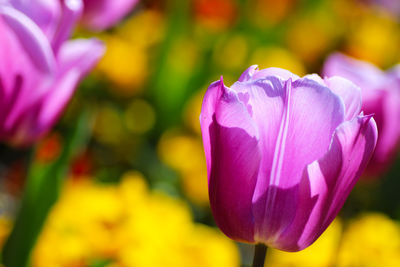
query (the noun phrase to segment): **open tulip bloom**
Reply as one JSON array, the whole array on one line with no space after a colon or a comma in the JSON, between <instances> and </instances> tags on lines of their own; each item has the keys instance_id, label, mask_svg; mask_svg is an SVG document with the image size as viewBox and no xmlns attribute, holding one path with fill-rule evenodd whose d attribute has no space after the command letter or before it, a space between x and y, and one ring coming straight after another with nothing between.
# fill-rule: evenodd
<instances>
[{"instance_id":1,"label":"open tulip bloom","mask_svg":"<svg viewBox=\"0 0 400 267\"><path fill-rule=\"evenodd\" d=\"M0 0L0 140L17 145L28 145L35 141L49 130L56 121L64 107L72 95L78 83L102 56L104 48L100 42L94 39L79 39L71 41L66 41L82 9L81 1L76 0L54 1L38 1Z\"/></svg>"},{"instance_id":2,"label":"open tulip bloom","mask_svg":"<svg viewBox=\"0 0 400 267\"><path fill-rule=\"evenodd\" d=\"M260 243L286 251L299 251L310 245L322 234L338 213L367 164L375 148L377 137L377 127L371 115L364 115L360 112L361 102L361 93L359 88L349 81L338 76L323 80L318 75L311 75L301 78L285 70L274 68L258 70L256 66L251 66L230 88L224 85L222 79L211 84L204 97L200 120L208 173L209 197L213 214L217 224L224 233L234 240L251 243Z\"/></svg>"},{"instance_id":3,"label":"open tulip bloom","mask_svg":"<svg viewBox=\"0 0 400 267\"><path fill-rule=\"evenodd\" d=\"M379 135L376 149L372 158L366 170L367 177L378 177L387 170L394 159L396 152L399 147L400 135L400 65L386 72L384 72L368 62L357 60L339 53L334 53L328 57L324 64L323 75L328 77L336 75L343 77L351 81L361 88L363 102L362 105L362 110L367 113L373 113L378 127Z\"/></svg>"}]
</instances>

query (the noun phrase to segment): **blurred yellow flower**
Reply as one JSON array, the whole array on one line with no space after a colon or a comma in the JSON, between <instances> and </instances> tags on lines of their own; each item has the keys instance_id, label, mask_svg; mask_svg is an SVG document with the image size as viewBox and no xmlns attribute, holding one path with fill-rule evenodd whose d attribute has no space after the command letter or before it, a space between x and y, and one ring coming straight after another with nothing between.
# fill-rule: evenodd
<instances>
[{"instance_id":1,"label":"blurred yellow flower","mask_svg":"<svg viewBox=\"0 0 400 267\"><path fill-rule=\"evenodd\" d=\"M0 247L3 247L4 243L10 232L12 228L12 224L11 220L7 217L3 215L1 215L0 218Z\"/></svg>"},{"instance_id":2,"label":"blurred yellow flower","mask_svg":"<svg viewBox=\"0 0 400 267\"><path fill-rule=\"evenodd\" d=\"M165 32L165 24L164 19L162 14L154 10L146 9L141 12L129 17L129 19L120 26L117 30L118 35L122 36L128 40L132 43L144 48L148 48L160 42L164 38Z\"/></svg>"},{"instance_id":3,"label":"blurred yellow flower","mask_svg":"<svg viewBox=\"0 0 400 267\"><path fill-rule=\"evenodd\" d=\"M388 267L396 267L400 266L400 225L383 214L375 213L370 213L364 215L357 219L352 221L348 226L343 235L342 243L340 247L337 264L338 267L379 267L383 266Z\"/></svg>"},{"instance_id":4,"label":"blurred yellow flower","mask_svg":"<svg viewBox=\"0 0 400 267\"><path fill-rule=\"evenodd\" d=\"M173 43L167 57L167 65L171 68L171 71L181 74L186 75L190 74L196 66L199 60L201 60L199 48L197 43L193 39L185 37L186 38L177 38Z\"/></svg>"},{"instance_id":5,"label":"blurred yellow flower","mask_svg":"<svg viewBox=\"0 0 400 267\"><path fill-rule=\"evenodd\" d=\"M111 105L102 104L99 109L94 123L93 134L94 136L99 142L111 145L119 144L124 137L124 127L122 119L122 116L118 110Z\"/></svg>"},{"instance_id":6,"label":"blurred yellow flower","mask_svg":"<svg viewBox=\"0 0 400 267\"><path fill-rule=\"evenodd\" d=\"M311 13L293 20L293 21L286 35L286 43L290 50L302 60L307 63L315 64L332 46L339 35L342 31L342 27L343 26L322 10L314 13Z\"/></svg>"},{"instance_id":7,"label":"blurred yellow flower","mask_svg":"<svg viewBox=\"0 0 400 267\"><path fill-rule=\"evenodd\" d=\"M150 71L149 60L152 54L150 50L163 39L165 30L164 27L164 20L159 12L148 9L132 16L122 25L117 29L115 33L103 36L107 49L103 58L100 62L97 68L98 72L110 80L113 85L108 87L115 93L124 96L131 96L136 94L141 91Z\"/></svg>"},{"instance_id":8,"label":"blurred yellow flower","mask_svg":"<svg viewBox=\"0 0 400 267\"><path fill-rule=\"evenodd\" d=\"M222 67L228 70L237 70L243 68L248 55L248 45L247 40L244 35L236 34L227 38L223 38L218 41L214 50L213 59L217 65Z\"/></svg>"},{"instance_id":9,"label":"blurred yellow flower","mask_svg":"<svg viewBox=\"0 0 400 267\"><path fill-rule=\"evenodd\" d=\"M201 91L195 93L187 102L185 106L184 114L184 121L186 126L194 132L198 134L200 136L201 132L199 120L200 117L201 107L205 91L201 90Z\"/></svg>"},{"instance_id":10,"label":"blurred yellow flower","mask_svg":"<svg viewBox=\"0 0 400 267\"><path fill-rule=\"evenodd\" d=\"M350 54L361 59L373 62L373 63L382 67L387 67L395 63L399 58L400 49L398 44L400 42L398 25L396 21L386 14L382 13L375 13L369 12L363 16L356 18L347 37L346 51Z\"/></svg>"},{"instance_id":11,"label":"blurred yellow flower","mask_svg":"<svg viewBox=\"0 0 400 267\"><path fill-rule=\"evenodd\" d=\"M293 253L285 252L273 249L269 249L265 267L313 267L328 267L332 266L336 259L339 244L341 235L342 227L341 221L337 218L328 228L314 244L302 251Z\"/></svg>"},{"instance_id":12,"label":"blurred yellow flower","mask_svg":"<svg viewBox=\"0 0 400 267\"><path fill-rule=\"evenodd\" d=\"M72 180L67 183L60 199L53 209L49 217L33 253L32 260L33 266L43 267L64 266L87 266L97 261L109 261L109 266L117 267L144 266L239 266L239 257L236 245L215 229L202 225L193 223L188 207L181 201L156 192L149 192L146 183L140 173L132 171L123 176L120 185L102 185L89 180Z\"/></svg>"},{"instance_id":13,"label":"blurred yellow flower","mask_svg":"<svg viewBox=\"0 0 400 267\"><path fill-rule=\"evenodd\" d=\"M254 65L254 64L258 65L260 69L271 67L277 67L286 69L300 76L306 75L306 70L302 63L294 54L287 50L281 47L273 46L269 47L262 47L255 50L251 58L250 65Z\"/></svg>"},{"instance_id":14,"label":"blurred yellow flower","mask_svg":"<svg viewBox=\"0 0 400 267\"><path fill-rule=\"evenodd\" d=\"M139 92L147 77L148 73L148 57L145 49L137 44L128 41L115 35L111 35L103 38L107 47L105 55L100 62L97 67L98 72L106 76L115 86L109 86L112 91L124 96L129 96Z\"/></svg>"},{"instance_id":15,"label":"blurred yellow flower","mask_svg":"<svg viewBox=\"0 0 400 267\"><path fill-rule=\"evenodd\" d=\"M161 160L174 169L181 175L181 180L184 191L188 198L198 204L204 205L208 205L208 198L207 175L205 159L201 140L198 136L194 136L172 131L168 131L161 138L158 145L158 153Z\"/></svg>"},{"instance_id":16,"label":"blurred yellow flower","mask_svg":"<svg viewBox=\"0 0 400 267\"><path fill-rule=\"evenodd\" d=\"M133 99L130 103L125 111L124 115L124 119L127 129L133 133L140 134L144 133L149 130L154 126L156 114L152 106L147 101L140 99Z\"/></svg>"}]
</instances>

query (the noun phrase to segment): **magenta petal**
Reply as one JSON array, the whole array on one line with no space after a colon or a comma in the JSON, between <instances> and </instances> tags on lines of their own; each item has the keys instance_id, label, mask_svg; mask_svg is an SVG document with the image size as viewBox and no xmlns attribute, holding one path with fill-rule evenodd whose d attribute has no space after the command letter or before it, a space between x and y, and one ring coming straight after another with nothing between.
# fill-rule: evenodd
<instances>
[{"instance_id":1,"label":"magenta petal","mask_svg":"<svg viewBox=\"0 0 400 267\"><path fill-rule=\"evenodd\" d=\"M396 67L386 73L369 63L357 60L338 53L330 56L325 63L324 68L324 74L329 76L338 75L350 80L361 88L362 98L362 110L367 114L373 114L377 124L379 133L378 143L374 154L366 171L367 177L378 177L385 172L393 161L400 139L400 104L400 81L399 76L396 72Z\"/></svg>"},{"instance_id":2,"label":"magenta petal","mask_svg":"<svg viewBox=\"0 0 400 267\"><path fill-rule=\"evenodd\" d=\"M296 75L284 69L272 67L270 68L268 68L257 71L252 77L253 80L264 78L271 76L276 76L284 80L292 79L292 81L299 79L299 76Z\"/></svg>"},{"instance_id":3,"label":"magenta petal","mask_svg":"<svg viewBox=\"0 0 400 267\"><path fill-rule=\"evenodd\" d=\"M15 9L7 6L0 6L0 15L12 30L13 30L20 42L20 43L32 60L33 64L39 69L44 72L53 72L55 68L55 61L53 52L47 38L41 30L32 20L22 13Z\"/></svg>"},{"instance_id":4,"label":"magenta petal","mask_svg":"<svg viewBox=\"0 0 400 267\"><path fill-rule=\"evenodd\" d=\"M207 90L203 99L201 112L200 119L200 123L202 132L203 144L205 153L207 169L207 173L210 173L211 167L211 150L210 131L210 127L213 122L213 117L215 113L215 109L217 102L220 98L222 94L221 86L224 86L221 77L221 81L217 81L211 84Z\"/></svg>"},{"instance_id":5,"label":"magenta petal","mask_svg":"<svg viewBox=\"0 0 400 267\"><path fill-rule=\"evenodd\" d=\"M52 40L52 46L56 54L60 47L66 39L68 39L74 26L76 22L80 17L83 9L83 5L82 0L62 0L63 4L61 5L62 14L61 18L58 24L57 31L56 31Z\"/></svg>"},{"instance_id":6,"label":"magenta petal","mask_svg":"<svg viewBox=\"0 0 400 267\"><path fill-rule=\"evenodd\" d=\"M370 99L363 104L365 112L373 113L374 111L379 133L378 143L375 152L368 168L368 173L374 175L378 175L388 169L389 165L393 162L400 140L400 94L399 85L400 81L393 81L387 83L386 86L390 90L380 91L380 95L374 99Z\"/></svg>"},{"instance_id":7,"label":"magenta petal","mask_svg":"<svg viewBox=\"0 0 400 267\"><path fill-rule=\"evenodd\" d=\"M58 64L60 65L60 73L64 73L67 71L78 71L82 75L86 74L97 62L101 58L105 51L105 47L103 43L96 39L74 39L74 40L66 42L63 44L57 57Z\"/></svg>"},{"instance_id":8,"label":"magenta petal","mask_svg":"<svg viewBox=\"0 0 400 267\"><path fill-rule=\"evenodd\" d=\"M326 84L336 95L340 96L345 106L345 120L351 120L360 113L362 101L361 92L360 88L358 87L350 81L341 77L337 76L333 76L333 77L324 79Z\"/></svg>"},{"instance_id":9,"label":"magenta petal","mask_svg":"<svg viewBox=\"0 0 400 267\"><path fill-rule=\"evenodd\" d=\"M138 0L84 0L84 12L82 20L83 24L89 28L93 30L100 31L110 27L117 23L132 10L133 7L137 4Z\"/></svg>"},{"instance_id":10,"label":"magenta petal","mask_svg":"<svg viewBox=\"0 0 400 267\"><path fill-rule=\"evenodd\" d=\"M369 63L361 61L351 58L339 53L336 53L329 56L326 61L324 65L323 74L328 77L335 76L340 76L347 79L351 81L361 88L362 90L379 87L385 80L385 76L383 72L373 65Z\"/></svg>"},{"instance_id":11,"label":"magenta petal","mask_svg":"<svg viewBox=\"0 0 400 267\"><path fill-rule=\"evenodd\" d=\"M41 132L45 131L50 128L71 97L78 83L98 61L104 53L104 45L99 41L95 39L84 40L82 39L76 39L76 40L65 42L61 48L58 55L58 62L60 67L56 82L43 100L39 115L38 126Z\"/></svg>"},{"instance_id":12,"label":"magenta petal","mask_svg":"<svg viewBox=\"0 0 400 267\"><path fill-rule=\"evenodd\" d=\"M300 182L303 169L306 165L323 156L328 149L332 135L337 126L343 122L344 112L343 104L339 97L332 93L330 89L309 79L298 79L291 84L290 80L286 82L285 91L279 94L282 101L280 106L270 103L274 98L271 93L266 93L270 96L268 100L261 99L263 108L268 107L276 111L264 111L259 120L255 119L257 124L264 125L260 134L263 148L263 158L255 193L253 198L257 241L271 244L279 233L285 229L292 221L296 202L295 194L288 195L287 192L296 191L295 187ZM265 114L269 115L267 120L263 119ZM254 116L258 115L255 108Z\"/></svg>"},{"instance_id":13,"label":"magenta petal","mask_svg":"<svg viewBox=\"0 0 400 267\"><path fill-rule=\"evenodd\" d=\"M253 193L257 176L260 157L260 151L258 145L258 134L254 124L245 107L238 98L235 92L224 86L222 81L212 84L207 91L203 103L202 112L200 118L207 163L209 171L209 194L211 206L215 220L224 233L234 239L253 243L254 229L254 224L251 207Z\"/></svg>"},{"instance_id":14,"label":"magenta petal","mask_svg":"<svg viewBox=\"0 0 400 267\"><path fill-rule=\"evenodd\" d=\"M297 213L292 225L284 232L280 238L279 248L288 251L295 251L303 249L312 244L325 230L333 220L343 205L350 192L366 167L373 153L377 140L377 128L375 122L371 116L359 116L350 121L347 121L338 127L333 137L330 149L324 157L308 165L304 172L300 187ZM299 241L293 242L295 236Z\"/></svg>"},{"instance_id":15,"label":"magenta petal","mask_svg":"<svg viewBox=\"0 0 400 267\"><path fill-rule=\"evenodd\" d=\"M231 88L224 86L222 80L211 85L205 94L200 118L209 178L209 194L212 211L217 224L225 234L236 240L254 243L262 243L275 248L288 251L298 251L308 246L318 238L338 213L350 191L366 166L374 150L377 139L377 127L371 116L354 116L360 107L360 90L349 81L336 77L325 81L315 74L302 78L297 78L288 72L277 69L257 70L256 66L251 66Z\"/></svg>"},{"instance_id":16,"label":"magenta petal","mask_svg":"<svg viewBox=\"0 0 400 267\"><path fill-rule=\"evenodd\" d=\"M32 1L20 0L7 0L13 7L26 15L30 18L39 26L49 39L51 39L58 24L61 14L61 10L60 6L62 1L36 0Z\"/></svg>"},{"instance_id":17,"label":"magenta petal","mask_svg":"<svg viewBox=\"0 0 400 267\"><path fill-rule=\"evenodd\" d=\"M258 67L257 65L253 65L251 66L244 72L242 74L238 80L240 82L244 82L250 80L254 74L255 73L258 71Z\"/></svg>"}]
</instances>

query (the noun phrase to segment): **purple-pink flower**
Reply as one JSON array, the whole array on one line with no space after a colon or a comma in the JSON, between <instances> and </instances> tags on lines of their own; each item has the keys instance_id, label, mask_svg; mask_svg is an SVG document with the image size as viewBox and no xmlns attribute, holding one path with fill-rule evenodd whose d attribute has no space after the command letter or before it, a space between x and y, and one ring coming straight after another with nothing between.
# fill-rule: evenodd
<instances>
[{"instance_id":1,"label":"purple-pink flower","mask_svg":"<svg viewBox=\"0 0 400 267\"><path fill-rule=\"evenodd\" d=\"M359 0L359 1L367 4L372 6L379 7L389 13L397 17L400 15L400 1L396 0Z\"/></svg>"},{"instance_id":2,"label":"purple-pink flower","mask_svg":"<svg viewBox=\"0 0 400 267\"><path fill-rule=\"evenodd\" d=\"M357 60L338 53L335 53L328 57L325 63L323 71L323 75L328 76L338 75L350 80L361 88L362 96L362 110L367 113L373 114L376 121L379 132L379 136L377 146L366 172L370 176L377 176L385 172L394 159L396 151L399 147L400 135L400 71L399 67L394 68L385 73L373 65L369 63Z\"/></svg>"},{"instance_id":3,"label":"purple-pink flower","mask_svg":"<svg viewBox=\"0 0 400 267\"><path fill-rule=\"evenodd\" d=\"M76 0L54 1L46 1L38 0L29 2L25 1L0 1L0 120L0 140L19 146L28 145L35 141L50 129L71 97L78 83L100 58L104 51L103 45L95 39L66 41L82 9L80 2Z\"/></svg>"},{"instance_id":4,"label":"purple-pink flower","mask_svg":"<svg viewBox=\"0 0 400 267\"><path fill-rule=\"evenodd\" d=\"M88 28L98 31L106 29L112 26L117 23L132 10L135 5L137 4L138 0L83 0L84 4L84 10L82 19L82 23Z\"/></svg>"},{"instance_id":5,"label":"purple-pink flower","mask_svg":"<svg viewBox=\"0 0 400 267\"><path fill-rule=\"evenodd\" d=\"M305 248L314 242L334 219L371 157L376 144L377 130L373 116L360 114L361 100L360 89L348 80L340 77L334 77L323 80L317 75L312 75L301 78L285 70L274 68L259 70L252 65L231 87L225 86L222 80L211 84L204 97L200 120L207 165L210 203L216 223L225 234L235 240L252 243L263 243L272 247L287 251L297 251Z\"/></svg>"}]
</instances>

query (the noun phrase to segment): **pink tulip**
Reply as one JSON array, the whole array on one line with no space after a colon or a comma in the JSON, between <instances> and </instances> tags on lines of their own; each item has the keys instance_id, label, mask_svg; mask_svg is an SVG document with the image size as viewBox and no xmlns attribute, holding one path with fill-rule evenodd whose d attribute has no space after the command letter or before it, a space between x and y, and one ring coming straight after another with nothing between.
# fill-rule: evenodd
<instances>
[{"instance_id":1,"label":"pink tulip","mask_svg":"<svg viewBox=\"0 0 400 267\"><path fill-rule=\"evenodd\" d=\"M398 17L400 14L400 1L398 0L359 0L360 2L365 3L372 6L380 8L391 14L396 17Z\"/></svg>"},{"instance_id":2,"label":"pink tulip","mask_svg":"<svg viewBox=\"0 0 400 267\"><path fill-rule=\"evenodd\" d=\"M84 11L83 15L82 22L86 27L93 30L100 31L109 28L117 23L132 10L135 5L137 4L138 0L83 0L84 4Z\"/></svg>"},{"instance_id":3,"label":"pink tulip","mask_svg":"<svg viewBox=\"0 0 400 267\"><path fill-rule=\"evenodd\" d=\"M71 97L78 83L100 58L104 51L103 45L98 41L94 39L87 40L79 39L71 41L65 41L68 37L80 10L76 0L69 0L60 5L61 19L57 19L55 15L43 16L43 20L48 23L38 23L35 19L39 18L39 14L58 14L50 12L52 5L46 6L43 11L39 5L35 6L35 1L29 2L29 7L22 5L28 1L6 1L0 2L0 122L0 140L19 146L28 145L35 141L49 131L58 118L61 112ZM30 13L38 15L30 18Z\"/></svg>"},{"instance_id":4,"label":"pink tulip","mask_svg":"<svg viewBox=\"0 0 400 267\"><path fill-rule=\"evenodd\" d=\"M334 219L371 157L376 144L377 130L374 120L370 115L365 116L360 112L361 100L359 88L345 79L338 77L323 80L316 75L300 78L285 70L274 68L259 70L252 65L230 88L224 85L222 79L211 84L204 97L200 119L208 173L209 196L213 214L217 224L225 234L235 240L252 243L262 243L275 248L287 251L297 251L305 248L314 242Z\"/></svg>"},{"instance_id":5,"label":"pink tulip","mask_svg":"<svg viewBox=\"0 0 400 267\"><path fill-rule=\"evenodd\" d=\"M82 0L59 0L55 1L43 0L32 0L28 1L24 0L1 0L9 5L28 16L43 32L49 40L54 50L57 51L61 44L69 37L71 32L77 21L81 16L83 9L83 4Z\"/></svg>"},{"instance_id":6,"label":"pink tulip","mask_svg":"<svg viewBox=\"0 0 400 267\"><path fill-rule=\"evenodd\" d=\"M341 76L350 80L361 88L362 96L362 110L368 113L373 113L376 121L379 132L377 147L368 167L366 173L371 176L377 176L386 171L394 159L395 153L399 146L400 134L400 68L395 68L386 73L369 63L360 61L346 56L342 54L337 53L332 55L326 60L323 71L324 75L329 77L335 75Z\"/></svg>"}]
</instances>

